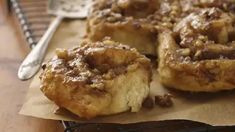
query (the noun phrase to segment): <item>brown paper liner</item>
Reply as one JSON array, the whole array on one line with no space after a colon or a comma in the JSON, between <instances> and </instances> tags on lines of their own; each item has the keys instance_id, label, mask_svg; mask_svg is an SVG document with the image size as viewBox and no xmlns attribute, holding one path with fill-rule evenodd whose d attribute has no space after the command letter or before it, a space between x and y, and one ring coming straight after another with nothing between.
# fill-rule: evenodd
<instances>
[{"instance_id":1,"label":"brown paper liner","mask_svg":"<svg viewBox=\"0 0 235 132\"><path fill-rule=\"evenodd\" d=\"M21 109L20 114L30 116L46 119L60 120L71 121L75 121L83 123L119 123L123 124L150 121L170 120L174 119L178 120L183 119L201 122L213 125L235 125L235 91L227 91L215 93L196 93L182 92L165 88L160 84L158 78L156 69L154 71L153 80L151 83L151 95L161 95L165 93L170 93L174 96L173 99L174 106L167 108L163 108L156 105L152 110L142 108L138 113L133 113L127 112L115 115L100 117L91 120L87 120L81 119L73 114L67 111L61 110L59 114L55 114L55 111L58 107L52 102L47 99L39 89L40 83L39 77L40 71L33 79L31 84L24 104ZM86 24L85 25L85 21L77 20L70 21L66 19L60 26L54 35L50 43L47 55L45 60L47 60L53 56L55 48L71 48L76 46L82 39L84 37Z\"/></svg>"}]
</instances>

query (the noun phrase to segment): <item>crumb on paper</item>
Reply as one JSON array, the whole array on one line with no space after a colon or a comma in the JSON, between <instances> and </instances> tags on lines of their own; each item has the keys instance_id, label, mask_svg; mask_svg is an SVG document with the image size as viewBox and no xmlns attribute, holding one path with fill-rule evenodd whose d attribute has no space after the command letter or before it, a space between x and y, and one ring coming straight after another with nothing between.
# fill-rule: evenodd
<instances>
[{"instance_id":1,"label":"crumb on paper","mask_svg":"<svg viewBox=\"0 0 235 132\"><path fill-rule=\"evenodd\" d=\"M152 98L151 97L147 97L144 101L142 105L143 105L144 108L151 109L154 107L154 102Z\"/></svg>"},{"instance_id":2,"label":"crumb on paper","mask_svg":"<svg viewBox=\"0 0 235 132\"><path fill-rule=\"evenodd\" d=\"M163 107L171 107L173 105L172 96L171 94L165 94L161 96L159 95L155 96L155 104L160 106Z\"/></svg>"}]
</instances>

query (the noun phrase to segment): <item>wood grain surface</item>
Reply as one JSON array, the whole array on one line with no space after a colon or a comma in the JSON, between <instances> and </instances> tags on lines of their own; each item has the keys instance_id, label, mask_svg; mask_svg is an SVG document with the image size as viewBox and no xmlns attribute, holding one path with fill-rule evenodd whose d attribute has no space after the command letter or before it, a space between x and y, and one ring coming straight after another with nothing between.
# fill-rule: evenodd
<instances>
[{"instance_id":1,"label":"wood grain surface","mask_svg":"<svg viewBox=\"0 0 235 132\"><path fill-rule=\"evenodd\" d=\"M0 0L0 132L62 132L63 130L62 126L59 121L46 120L28 117L23 116L18 114L23 102L27 92L28 86L30 81L23 82L17 79L17 70L20 63L27 54L29 50L26 46L25 42L23 38L20 33L18 25L13 22L13 18L7 13L6 4L6 0Z\"/></svg>"}]
</instances>

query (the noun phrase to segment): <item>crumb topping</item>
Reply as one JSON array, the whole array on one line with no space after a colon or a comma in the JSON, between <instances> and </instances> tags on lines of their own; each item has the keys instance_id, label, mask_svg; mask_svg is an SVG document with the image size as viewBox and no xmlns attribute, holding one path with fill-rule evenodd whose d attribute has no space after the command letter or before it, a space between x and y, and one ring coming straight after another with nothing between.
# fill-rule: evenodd
<instances>
[{"instance_id":1,"label":"crumb topping","mask_svg":"<svg viewBox=\"0 0 235 132\"><path fill-rule=\"evenodd\" d=\"M124 74L128 71L132 71L136 70L139 66L142 67L149 68L150 64L150 61L142 55L138 53L135 49L131 48L128 46L119 44L108 39L103 40L105 41L95 43L85 42L79 47L70 50L60 49L56 49L56 56L44 66L44 75L45 78L46 76L48 81L51 78L56 78L66 84L74 87L81 86L87 86L94 89L100 91L105 91L103 82L106 80L110 80L114 78L119 75Z\"/></svg>"},{"instance_id":2,"label":"crumb topping","mask_svg":"<svg viewBox=\"0 0 235 132\"><path fill-rule=\"evenodd\" d=\"M97 23L100 21L104 20L105 22L112 23L126 23L129 21L133 21L139 25L145 24L146 25L151 25L153 29L154 28L159 28L159 24L162 27L168 28L172 28L173 24L172 23L176 21L181 11L178 0L163 0L165 1L153 0L148 1L144 0L105 0L101 1L96 1L95 5L93 7L93 12L91 17L96 17Z\"/></svg>"},{"instance_id":3,"label":"crumb topping","mask_svg":"<svg viewBox=\"0 0 235 132\"><path fill-rule=\"evenodd\" d=\"M218 8L213 7L211 8L207 8L194 12L190 14L184 18L174 27L174 31L179 45L182 49L178 50L179 55L190 58L190 60L194 60L215 59L235 59L235 24L235 18L234 14L224 11Z\"/></svg>"}]
</instances>

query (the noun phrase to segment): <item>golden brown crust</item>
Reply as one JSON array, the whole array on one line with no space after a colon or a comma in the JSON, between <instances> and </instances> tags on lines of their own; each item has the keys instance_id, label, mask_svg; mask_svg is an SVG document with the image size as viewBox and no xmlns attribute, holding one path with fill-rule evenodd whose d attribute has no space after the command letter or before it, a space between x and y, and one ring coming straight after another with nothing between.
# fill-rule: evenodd
<instances>
[{"instance_id":1,"label":"golden brown crust","mask_svg":"<svg viewBox=\"0 0 235 132\"><path fill-rule=\"evenodd\" d=\"M229 12L226 12L218 8L205 8L190 14L183 19L176 25L174 29L174 33L169 31L163 33L159 35L159 41L160 45L158 49L158 53L160 61L159 64L159 72L162 83L169 87L187 91L200 92L213 92L221 90L229 90L235 88L235 82L234 78L235 72L235 49L234 32L235 34L234 21L235 23L234 15Z\"/></svg>"},{"instance_id":2,"label":"golden brown crust","mask_svg":"<svg viewBox=\"0 0 235 132\"><path fill-rule=\"evenodd\" d=\"M135 0L97 0L93 10L91 14L88 18L87 30L88 34L88 38L93 41L102 40L104 37L109 36L114 40L131 46L137 48L137 50L145 54L156 55L155 51L156 45L156 37L159 26L161 27L172 28L172 22L176 21L180 12L180 9L178 0L171 1L171 0L164 1L154 0L147 1Z\"/></svg>"},{"instance_id":3,"label":"golden brown crust","mask_svg":"<svg viewBox=\"0 0 235 132\"><path fill-rule=\"evenodd\" d=\"M90 118L101 115L106 115L118 113L130 110L133 112L137 112L140 108L143 100L148 96L150 79L151 74L150 61L142 55L139 54L136 50L124 45L112 41L108 39L101 42L92 43L88 42L83 42L79 47L69 50L57 50L56 52L57 56L55 57L44 66L44 70L40 77L41 79L41 90L49 99L55 102L58 106L63 107L80 116L86 118Z\"/></svg>"},{"instance_id":4,"label":"golden brown crust","mask_svg":"<svg viewBox=\"0 0 235 132\"><path fill-rule=\"evenodd\" d=\"M212 8L214 7L222 10L226 12L233 12L234 14L235 5L235 1L233 0L180 0L180 4L181 6L182 12L181 16L185 16L195 11L200 10L206 8Z\"/></svg>"}]
</instances>

